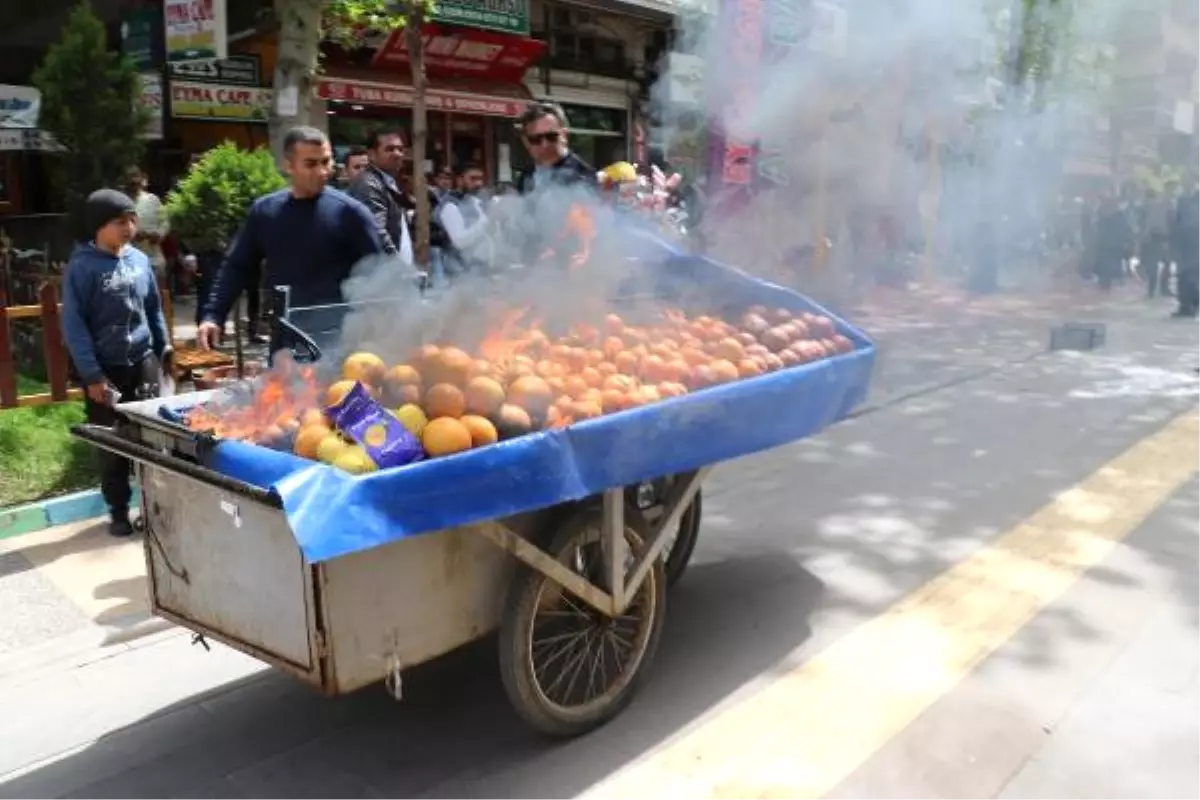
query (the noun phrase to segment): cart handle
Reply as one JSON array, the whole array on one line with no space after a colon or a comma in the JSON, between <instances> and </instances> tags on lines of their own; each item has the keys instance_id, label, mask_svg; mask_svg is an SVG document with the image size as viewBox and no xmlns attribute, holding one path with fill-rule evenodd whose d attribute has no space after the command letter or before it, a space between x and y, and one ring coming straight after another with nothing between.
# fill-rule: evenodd
<instances>
[{"instance_id":1,"label":"cart handle","mask_svg":"<svg viewBox=\"0 0 1200 800\"><path fill-rule=\"evenodd\" d=\"M166 471L238 494L273 508L282 508L281 498L274 492L234 479L210 469L199 466L180 458L174 458L143 444L131 441L120 436L108 427L91 424L79 424L71 426L70 431L73 435L100 448L133 460L160 468Z\"/></svg>"},{"instance_id":2,"label":"cart handle","mask_svg":"<svg viewBox=\"0 0 1200 800\"><path fill-rule=\"evenodd\" d=\"M285 343L284 333L293 340L285 342L297 362L314 362L320 359L321 349L310 336L285 317L281 316L276 319L277 328L280 334L280 342ZM307 353L297 353L297 344Z\"/></svg>"}]
</instances>

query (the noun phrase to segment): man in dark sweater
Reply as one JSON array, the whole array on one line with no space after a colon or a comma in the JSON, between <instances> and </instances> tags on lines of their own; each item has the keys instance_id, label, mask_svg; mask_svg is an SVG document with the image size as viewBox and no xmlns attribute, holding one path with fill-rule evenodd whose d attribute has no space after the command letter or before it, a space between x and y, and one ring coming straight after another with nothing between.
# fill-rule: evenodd
<instances>
[{"instance_id":1,"label":"man in dark sweater","mask_svg":"<svg viewBox=\"0 0 1200 800\"><path fill-rule=\"evenodd\" d=\"M132 401L157 396L161 364L169 363L171 346L154 272L146 255L131 245L138 228L134 202L117 190L101 189L89 195L84 212L94 240L76 247L67 266L63 283L62 323L65 341L75 369L86 389L85 408L88 422L109 427L116 422L112 407L116 400ZM106 451L100 451L101 492L111 514L110 533L115 536L130 536L129 505L131 497L129 461Z\"/></svg>"},{"instance_id":2,"label":"man in dark sweater","mask_svg":"<svg viewBox=\"0 0 1200 800\"><path fill-rule=\"evenodd\" d=\"M330 142L323 132L309 126L291 129L284 138L284 165L291 187L265 196L255 202L217 274L196 337L201 349L210 349L219 341L226 317L257 263L266 261L267 286L290 286L290 306L300 307L343 303L341 285L361 259L385 253L376 225L366 206L343 193L327 186L333 163ZM272 341L272 351L280 344Z\"/></svg>"}]
</instances>

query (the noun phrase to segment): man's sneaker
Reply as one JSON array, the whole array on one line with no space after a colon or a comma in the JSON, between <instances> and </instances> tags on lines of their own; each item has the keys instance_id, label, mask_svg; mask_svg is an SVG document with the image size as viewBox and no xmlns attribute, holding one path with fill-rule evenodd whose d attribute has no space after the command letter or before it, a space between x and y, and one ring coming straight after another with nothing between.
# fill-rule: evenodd
<instances>
[{"instance_id":1,"label":"man's sneaker","mask_svg":"<svg viewBox=\"0 0 1200 800\"><path fill-rule=\"evenodd\" d=\"M134 527L129 519L126 515L125 517L118 517L114 518L110 521L109 530L110 535L119 538L126 538L132 536L134 532Z\"/></svg>"}]
</instances>

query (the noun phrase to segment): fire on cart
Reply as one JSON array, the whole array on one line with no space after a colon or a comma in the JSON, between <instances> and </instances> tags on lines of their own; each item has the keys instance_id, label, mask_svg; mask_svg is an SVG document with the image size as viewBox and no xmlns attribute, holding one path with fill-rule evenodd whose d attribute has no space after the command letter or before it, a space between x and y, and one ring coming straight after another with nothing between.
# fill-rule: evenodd
<instances>
[{"instance_id":1,"label":"fire on cart","mask_svg":"<svg viewBox=\"0 0 1200 800\"><path fill-rule=\"evenodd\" d=\"M596 318L544 324L527 310L514 311L474 341L428 341L392 360L370 352L334 353L306 309L284 309L273 335L294 344L264 375L228 389L120 404L116 427L78 426L75 435L136 462L153 612L175 623L252 655L333 696L383 681L398 699L405 670L494 633L502 682L517 713L538 731L555 736L576 736L604 724L629 703L650 672L668 606L668 588L683 575L701 527L701 486L715 464L808 437L847 415L865 397L876 351L865 335L800 295L658 242L630 259L638 288L611 292Z\"/></svg>"}]
</instances>

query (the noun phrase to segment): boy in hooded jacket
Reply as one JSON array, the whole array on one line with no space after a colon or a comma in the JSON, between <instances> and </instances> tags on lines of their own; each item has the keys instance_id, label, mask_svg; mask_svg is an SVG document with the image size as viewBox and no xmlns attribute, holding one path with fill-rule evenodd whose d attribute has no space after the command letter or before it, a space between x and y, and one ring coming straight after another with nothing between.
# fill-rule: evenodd
<instances>
[{"instance_id":1,"label":"boy in hooded jacket","mask_svg":"<svg viewBox=\"0 0 1200 800\"><path fill-rule=\"evenodd\" d=\"M124 194L111 188L94 191L86 201L85 218L94 238L74 249L64 275L62 322L68 352L84 387L87 422L108 426L115 423L113 403L156 397L161 369L170 362L171 346L155 275L147 256L131 245L137 231L137 216L133 202ZM101 492L110 512L110 534L122 537L133 533L129 517L130 489L130 465L127 460L107 451L100 451Z\"/></svg>"}]
</instances>

